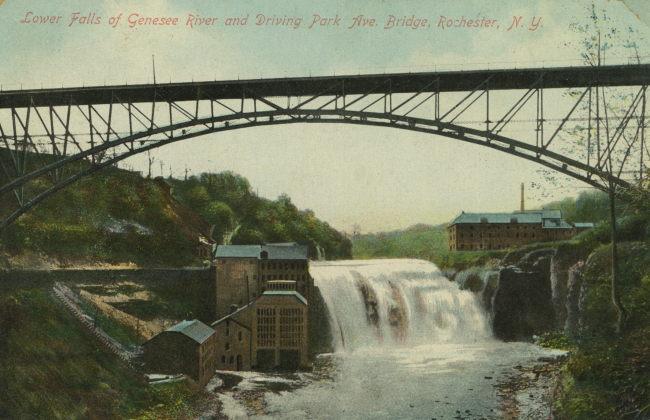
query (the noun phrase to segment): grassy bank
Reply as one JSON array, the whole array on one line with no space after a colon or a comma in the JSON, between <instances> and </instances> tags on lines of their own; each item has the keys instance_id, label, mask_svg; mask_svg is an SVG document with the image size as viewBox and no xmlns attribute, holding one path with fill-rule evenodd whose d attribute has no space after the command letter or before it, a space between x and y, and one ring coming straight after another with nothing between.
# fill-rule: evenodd
<instances>
[{"instance_id":1,"label":"grassy bank","mask_svg":"<svg viewBox=\"0 0 650 420\"><path fill-rule=\"evenodd\" d=\"M475 266L481 266L494 259L500 259L507 254L508 250L478 251L449 251L448 248L446 227L442 225L437 226L417 225L408 229L376 234L359 235L353 239L353 259L399 258L411 258L427 260L432 262L442 269L451 269L459 271Z\"/></svg>"},{"instance_id":2,"label":"grassy bank","mask_svg":"<svg viewBox=\"0 0 650 420\"><path fill-rule=\"evenodd\" d=\"M147 413L154 413L161 418L188 418L185 414L195 406L208 398L204 391L195 386L190 380L170 385L162 389L153 389L123 369L92 342L56 301L44 289L35 289L0 290L0 399L0 419L118 419L138 417L145 418Z\"/></svg>"},{"instance_id":3,"label":"grassy bank","mask_svg":"<svg viewBox=\"0 0 650 420\"><path fill-rule=\"evenodd\" d=\"M621 244L619 251L621 255L620 278L621 300L628 313L625 329L618 335L615 331L616 316L611 300L611 246L605 245L592 252L584 273L585 290L583 316L581 328L575 335L557 334L562 338L560 343L571 350L572 354L563 373L555 404L556 418L560 420L615 419L650 419L650 247L644 242L628 242Z\"/></svg>"}]
</instances>

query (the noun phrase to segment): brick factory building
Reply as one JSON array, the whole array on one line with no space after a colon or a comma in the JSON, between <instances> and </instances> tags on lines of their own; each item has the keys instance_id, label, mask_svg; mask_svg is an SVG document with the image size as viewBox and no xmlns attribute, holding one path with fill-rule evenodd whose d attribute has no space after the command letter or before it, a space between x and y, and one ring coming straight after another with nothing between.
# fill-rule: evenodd
<instances>
[{"instance_id":1,"label":"brick factory building","mask_svg":"<svg viewBox=\"0 0 650 420\"><path fill-rule=\"evenodd\" d=\"M561 211L553 210L551 211L531 211L507 213L467 213L463 212L447 227L448 237L448 250L453 251L468 251L502 249L514 247L536 242L548 242L568 239L585 230L593 227L592 223L576 223L575 227L571 226L562 219Z\"/></svg>"}]
</instances>

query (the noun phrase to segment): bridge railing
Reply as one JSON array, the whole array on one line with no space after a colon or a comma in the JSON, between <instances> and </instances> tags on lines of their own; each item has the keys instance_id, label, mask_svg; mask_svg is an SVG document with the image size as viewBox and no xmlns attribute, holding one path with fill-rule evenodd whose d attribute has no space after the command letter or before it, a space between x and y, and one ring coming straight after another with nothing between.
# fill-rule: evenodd
<instances>
[{"instance_id":1,"label":"bridge railing","mask_svg":"<svg viewBox=\"0 0 650 420\"><path fill-rule=\"evenodd\" d=\"M309 70L309 77L340 76L346 76L380 74L392 74L463 71L496 70L583 67L588 67L586 60L581 58L568 60L529 60L486 62L464 62L442 63L402 66L389 66L357 67L315 70ZM130 80L105 80L99 83L85 83L73 85L67 85L59 80L45 80L34 83L6 83L0 84L0 92L5 91L42 89L69 88L88 86L115 85L140 85L153 83L153 76L143 78L134 77ZM602 66L650 64L650 56L630 56L609 58L604 57L601 62ZM298 70L296 75L287 71L279 73L242 73L227 79L265 79L299 77L305 77L303 70ZM193 75L192 81L198 81L226 80L208 71ZM157 75L158 84L188 82L187 78L175 79L172 75Z\"/></svg>"}]
</instances>

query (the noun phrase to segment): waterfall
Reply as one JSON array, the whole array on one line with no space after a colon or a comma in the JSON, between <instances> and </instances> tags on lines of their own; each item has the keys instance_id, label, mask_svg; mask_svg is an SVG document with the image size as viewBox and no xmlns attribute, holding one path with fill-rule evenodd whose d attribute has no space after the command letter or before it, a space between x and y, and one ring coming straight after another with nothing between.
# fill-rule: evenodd
<instances>
[{"instance_id":1,"label":"waterfall","mask_svg":"<svg viewBox=\"0 0 650 420\"><path fill-rule=\"evenodd\" d=\"M377 346L415 345L450 342L482 341L491 338L489 322L476 296L470 292L460 290L456 284L446 279L435 265L422 260L358 260L356 261L312 262L310 268L315 284L320 290L330 313L334 345L337 350Z\"/></svg>"}]
</instances>

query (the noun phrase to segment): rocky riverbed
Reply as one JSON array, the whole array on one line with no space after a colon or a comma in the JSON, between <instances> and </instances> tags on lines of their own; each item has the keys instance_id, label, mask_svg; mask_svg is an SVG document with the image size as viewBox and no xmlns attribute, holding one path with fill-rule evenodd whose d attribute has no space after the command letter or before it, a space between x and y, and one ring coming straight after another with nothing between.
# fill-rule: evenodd
<instances>
[{"instance_id":1,"label":"rocky riverbed","mask_svg":"<svg viewBox=\"0 0 650 420\"><path fill-rule=\"evenodd\" d=\"M220 401L221 408L219 412L206 413L201 419L235 419L256 418L260 419L295 418L334 419L394 418L475 420L486 419L551 419L552 394L558 373L563 363L563 354L522 343L494 343L486 346L447 346L433 356L427 348L414 352L410 349L369 359L364 355L325 355L318 358L313 372L278 373L234 372L220 372L208 388ZM430 357L422 357L425 350Z\"/></svg>"}]
</instances>

